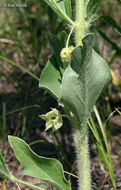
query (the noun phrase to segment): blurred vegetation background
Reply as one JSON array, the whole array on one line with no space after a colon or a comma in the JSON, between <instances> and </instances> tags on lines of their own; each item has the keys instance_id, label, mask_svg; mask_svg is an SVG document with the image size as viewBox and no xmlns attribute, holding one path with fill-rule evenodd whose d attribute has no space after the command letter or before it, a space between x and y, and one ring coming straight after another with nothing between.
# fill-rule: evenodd
<instances>
[{"instance_id":1,"label":"blurred vegetation background","mask_svg":"<svg viewBox=\"0 0 121 190\"><path fill-rule=\"evenodd\" d=\"M46 90L40 89L38 87L38 81L37 81L25 72L19 69L3 59L0 59L0 131L0 135L5 143L8 134L16 135L23 138L28 142L34 141L39 139L43 139L42 143L47 141L54 145L54 148L50 148L48 152L49 156L53 156L55 149L57 153L56 157L64 163L66 168L68 169L68 159L64 150L59 143L60 135L59 133L55 135L48 132L48 136L44 133L45 123L37 116L47 112L54 107L60 109L58 104ZM32 72L33 72L38 78L52 53L47 38L47 33L52 33L60 37L60 32L66 29L67 34L69 30L67 25L42 1L29 0L23 1L19 1L15 0L27 5L27 7L23 8L14 7L12 8L0 6L0 55L1 55L13 61L17 64L22 66ZM96 35L96 47L97 49L110 65L114 74L114 81L101 97L97 105L103 122L105 123L107 119L116 108L121 107L121 31L115 32L115 27L101 19L96 21L96 23L92 30ZM108 15L114 19L119 27L121 27L121 4L120 0L105 0L101 5L98 16ZM121 126L121 119L118 112L114 114L114 119L111 117L107 124L106 131L108 136L121 151L120 143L113 138L114 133L119 137L121 131L118 126ZM64 123L68 128L59 130L62 134L66 133L66 134L70 133L69 124L65 118ZM66 139L66 144L72 137L61 137L62 141ZM90 141L95 142L95 139L90 132ZM12 4L12 1L5 1L8 3ZM46 155L45 151L43 150L42 154ZM61 151L65 156L63 157ZM42 148L40 144L40 150Z\"/></svg>"}]
</instances>

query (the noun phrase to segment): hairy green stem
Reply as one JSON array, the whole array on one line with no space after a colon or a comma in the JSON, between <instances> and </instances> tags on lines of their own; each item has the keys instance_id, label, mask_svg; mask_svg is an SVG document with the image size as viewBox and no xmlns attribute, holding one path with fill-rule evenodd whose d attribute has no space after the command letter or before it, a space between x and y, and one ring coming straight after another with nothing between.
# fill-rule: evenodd
<instances>
[{"instance_id":1,"label":"hairy green stem","mask_svg":"<svg viewBox=\"0 0 121 190\"><path fill-rule=\"evenodd\" d=\"M85 27L85 9L84 0L76 0L76 19L75 30L75 34L76 46L82 45L82 38L84 37Z\"/></svg>"},{"instance_id":2,"label":"hairy green stem","mask_svg":"<svg viewBox=\"0 0 121 190\"><path fill-rule=\"evenodd\" d=\"M80 126L78 126L74 124L74 130L75 128L74 135L74 141L76 150L77 158L77 167L79 179L78 180L78 190L90 190L91 188L91 183L90 166L89 158L88 143L88 133L86 124L83 128Z\"/></svg>"},{"instance_id":3,"label":"hairy green stem","mask_svg":"<svg viewBox=\"0 0 121 190\"><path fill-rule=\"evenodd\" d=\"M80 125L82 126L79 126L79 124L74 123L74 127L75 131L74 138L75 146L77 155L78 173L79 178L78 182L78 186L79 186L78 190L90 190L91 188L91 184L90 167L89 157L88 148L88 136L87 125L86 120L85 122ZM76 46L78 46L82 45L82 40L84 36L85 32L85 7L84 0L76 0L76 17L75 34Z\"/></svg>"}]
</instances>

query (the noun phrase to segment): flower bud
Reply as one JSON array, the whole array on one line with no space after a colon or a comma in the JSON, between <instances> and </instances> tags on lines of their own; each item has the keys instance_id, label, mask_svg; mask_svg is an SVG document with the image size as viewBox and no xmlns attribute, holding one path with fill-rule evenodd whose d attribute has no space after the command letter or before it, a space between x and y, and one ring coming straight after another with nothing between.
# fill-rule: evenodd
<instances>
[{"instance_id":1,"label":"flower bud","mask_svg":"<svg viewBox=\"0 0 121 190\"><path fill-rule=\"evenodd\" d=\"M61 58L63 62L67 62L70 63L71 61L71 54L74 49L74 48L75 47L71 46L67 48L63 48L60 54Z\"/></svg>"}]
</instances>

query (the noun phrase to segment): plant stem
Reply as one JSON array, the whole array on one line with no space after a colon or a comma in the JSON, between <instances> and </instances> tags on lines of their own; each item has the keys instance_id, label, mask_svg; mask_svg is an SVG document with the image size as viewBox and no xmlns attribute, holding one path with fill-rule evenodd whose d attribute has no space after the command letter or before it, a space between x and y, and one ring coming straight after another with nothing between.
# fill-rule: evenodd
<instances>
[{"instance_id":1,"label":"plant stem","mask_svg":"<svg viewBox=\"0 0 121 190\"><path fill-rule=\"evenodd\" d=\"M11 176L10 180L14 182L20 183L33 188L41 190L46 190L42 188L37 186L24 181L18 179L12 176Z\"/></svg>"},{"instance_id":2,"label":"plant stem","mask_svg":"<svg viewBox=\"0 0 121 190\"><path fill-rule=\"evenodd\" d=\"M85 11L84 4L84 0L76 0L76 21L75 30L75 34L76 46L82 45L82 38L84 37L85 27Z\"/></svg>"},{"instance_id":3,"label":"plant stem","mask_svg":"<svg viewBox=\"0 0 121 190\"><path fill-rule=\"evenodd\" d=\"M91 182L90 178L91 180L90 171L90 166L88 148L88 142L87 127L86 125L83 129L85 130L81 130L80 125L77 129L77 126L73 126L75 127L74 139L75 145L77 155L77 159L78 177L79 175L78 184L78 190L90 190L91 186Z\"/></svg>"},{"instance_id":4,"label":"plant stem","mask_svg":"<svg viewBox=\"0 0 121 190\"><path fill-rule=\"evenodd\" d=\"M80 125L82 126L78 126L81 124L78 124L74 123L75 134L74 135L74 139L76 150L77 155L78 171L79 181L78 179L79 186L78 190L90 190L91 188L91 183L90 170L90 166L88 148L88 136L87 125L86 120L85 122ZM84 0L76 0L76 17L75 34L76 46L78 46L82 45L82 40L84 36L85 30L85 9Z\"/></svg>"}]
</instances>

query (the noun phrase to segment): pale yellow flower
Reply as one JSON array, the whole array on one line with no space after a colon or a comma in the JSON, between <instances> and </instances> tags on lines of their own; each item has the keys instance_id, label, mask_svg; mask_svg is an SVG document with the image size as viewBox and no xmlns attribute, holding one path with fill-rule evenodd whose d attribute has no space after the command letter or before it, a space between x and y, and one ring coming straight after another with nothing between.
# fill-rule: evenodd
<instances>
[{"instance_id":1,"label":"pale yellow flower","mask_svg":"<svg viewBox=\"0 0 121 190\"><path fill-rule=\"evenodd\" d=\"M41 119L46 120L46 127L45 131L46 131L51 128L54 130L52 131L57 131L63 124L63 122L62 117L60 113L57 109L53 108L52 111L49 112L45 114L39 116Z\"/></svg>"}]
</instances>

